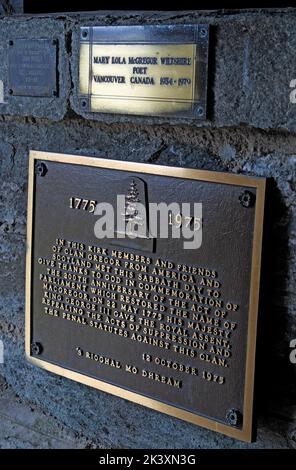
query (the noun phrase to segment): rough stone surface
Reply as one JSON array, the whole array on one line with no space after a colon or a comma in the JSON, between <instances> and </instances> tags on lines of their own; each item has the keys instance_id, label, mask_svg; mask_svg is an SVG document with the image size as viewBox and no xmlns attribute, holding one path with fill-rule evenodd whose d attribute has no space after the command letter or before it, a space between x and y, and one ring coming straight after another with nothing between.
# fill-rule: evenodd
<instances>
[{"instance_id":1,"label":"rough stone surface","mask_svg":"<svg viewBox=\"0 0 296 470\"><path fill-rule=\"evenodd\" d=\"M24 0L0 0L0 14L4 14L9 15L17 13L23 13L24 9Z\"/></svg>"},{"instance_id":2,"label":"rough stone surface","mask_svg":"<svg viewBox=\"0 0 296 470\"><path fill-rule=\"evenodd\" d=\"M23 18L18 21L13 17L0 16L0 105L0 114L28 116L35 118L43 117L54 120L59 120L63 118L67 110L68 95L70 87L68 58L67 47L67 35L65 29L65 22L49 18L44 19L40 18L37 20L30 17ZM58 85L58 96L46 97L14 96L9 94L9 58L8 56L9 42L18 39L49 39L58 41L57 63ZM2 86L4 92L1 93Z\"/></svg>"},{"instance_id":3,"label":"rough stone surface","mask_svg":"<svg viewBox=\"0 0 296 470\"><path fill-rule=\"evenodd\" d=\"M292 25L295 20L295 10L277 13L237 13L233 15L212 12L206 16L209 22L217 25L217 46L212 48L215 57L212 75L212 99L209 106L213 111L213 120L199 127L183 123L164 123L148 120L106 116L98 121L86 119L69 109L65 114L64 102L52 104L45 113L45 105L27 100L26 105L6 108L0 105L0 338L4 344L4 364L0 364L0 447L45 447L168 448L296 448L296 366L289 362L290 340L296 337L296 300L295 291L296 269L296 145L295 120L296 106L288 103L290 79L296 78L292 52L295 47L295 36ZM24 357L24 319L26 228L26 212L28 155L29 149L94 156L107 158L241 173L268 177L267 203L270 207L264 245L263 293L260 314L257 396L258 434L256 443L245 444L54 375L27 364ZM72 105L75 109L76 80L74 70L77 51L69 47L69 37L73 27L73 41L79 24L89 24L89 18L60 16L56 18L0 19L4 24L29 36L31 31L50 35L51 28L67 39L67 55L60 72L67 78L68 58L72 63ZM106 24L158 22L157 14L142 14L100 13L98 22ZM243 97L241 81L246 40L249 39L249 65L245 88L250 94ZM164 22L192 22L192 14L166 13ZM3 41L7 39L7 31L0 40L0 57L3 52ZM266 44L273 36L273 43L269 50ZM248 30L242 35L244 25ZM198 20L198 12L193 17Z\"/></svg>"},{"instance_id":4,"label":"rough stone surface","mask_svg":"<svg viewBox=\"0 0 296 470\"><path fill-rule=\"evenodd\" d=\"M92 445L85 436L72 431L64 426L60 421L29 402L24 402L18 397L0 376L0 420L1 424L0 431L0 449L9 449L32 448L32 449L45 448L65 449L70 448L88 448ZM100 443L96 442L97 446L100 447Z\"/></svg>"},{"instance_id":5,"label":"rough stone surface","mask_svg":"<svg viewBox=\"0 0 296 470\"><path fill-rule=\"evenodd\" d=\"M72 51L79 50L79 26L138 25L165 24L209 24L210 32L208 99L208 118L206 122L186 120L187 126L212 127L222 127L240 124L263 129L284 129L296 131L296 109L290 104L290 82L295 76L295 57L296 43L295 30L296 10L290 9L287 13L269 11L258 13L253 12L221 14L210 12L192 12L180 13L172 12L122 13L118 15L113 13L79 18L76 22L72 19L73 28L72 41ZM72 54L71 63L74 86L71 102L74 110L88 118L111 123L115 116L82 112L77 100L78 84L78 54ZM166 118L130 117L116 115L116 122L163 123L168 121L172 124L181 122Z\"/></svg>"}]
</instances>

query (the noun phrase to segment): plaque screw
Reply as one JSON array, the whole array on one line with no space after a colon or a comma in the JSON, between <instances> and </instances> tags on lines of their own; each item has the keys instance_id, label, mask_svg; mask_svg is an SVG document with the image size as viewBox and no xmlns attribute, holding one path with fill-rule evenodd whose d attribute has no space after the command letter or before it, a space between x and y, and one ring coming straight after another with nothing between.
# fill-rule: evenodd
<instances>
[{"instance_id":1,"label":"plaque screw","mask_svg":"<svg viewBox=\"0 0 296 470\"><path fill-rule=\"evenodd\" d=\"M81 106L85 108L87 104L88 103L84 100L81 101Z\"/></svg>"},{"instance_id":2,"label":"plaque screw","mask_svg":"<svg viewBox=\"0 0 296 470\"><path fill-rule=\"evenodd\" d=\"M83 38L87 38L88 34L88 31L87 30L83 30L82 32L82 36Z\"/></svg>"},{"instance_id":3,"label":"plaque screw","mask_svg":"<svg viewBox=\"0 0 296 470\"><path fill-rule=\"evenodd\" d=\"M9 89L8 92L10 95L13 95L13 89Z\"/></svg>"},{"instance_id":4,"label":"plaque screw","mask_svg":"<svg viewBox=\"0 0 296 470\"><path fill-rule=\"evenodd\" d=\"M245 191L239 196L239 200L242 206L245 207L251 207L254 205L255 199L255 195L249 191Z\"/></svg>"},{"instance_id":5,"label":"plaque screw","mask_svg":"<svg viewBox=\"0 0 296 470\"><path fill-rule=\"evenodd\" d=\"M38 176L43 177L45 176L48 170L47 171L47 166L42 162L37 162L35 168L35 172Z\"/></svg>"},{"instance_id":6,"label":"plaque screw","mask_svg":"<svg viewBox=\"0 0 296 470\"><path fill-rule=\"evenodd\" d=\"M201 38L205 38L207 35L207 29L205 28L201 28L200 31L200 36Z\"/></svg>"},{"instance_id":7,"label":"plaque screw","mask_svg":"<svg viewBox=\"0 0 296 470\"><path fill-rule=\"evenodd\" d=\"M238 426L241 424L242 418L241 414L238 410L234 409L231 409L227 411L226 416L226 423L232 426Z\"/></svg>"},{"instance_id":8,"label":"plaque screw","mask_svg":"<svg viewBox=\"0 0 296 470\"><path fill-rule=\"evenodd\" d=\"M8 44L11 46L14 44L13 40L9 40Z\"/></svg>"},{"instance_id":9,"label":"plaque screw","mask_svg":"<svg viewBox=\"0 0 296 470\"><path fill-rule=\"evenodd\" d=\"M42 354L43 350L43 348L41 344L42 343L37 342L33 342L31 345L31 351L32 355L38 355Z\"/></svg>"},{"instance_id":10,"label":"plaque screw","mask_svg":"<svg viewBox=\"0 0 296 470\"><path fill-rule=\"evenodd\" d=\"M203 107L199 106L197 109L197 114L199 117L203 116L204 112Z\"/></svg>"}]
</instances>

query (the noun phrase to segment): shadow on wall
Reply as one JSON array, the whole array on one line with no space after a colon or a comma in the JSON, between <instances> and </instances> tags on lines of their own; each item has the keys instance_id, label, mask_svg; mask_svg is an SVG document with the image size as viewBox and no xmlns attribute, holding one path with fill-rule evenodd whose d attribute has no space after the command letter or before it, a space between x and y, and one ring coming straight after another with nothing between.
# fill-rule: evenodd
<instances>
[{"instance_id":1,"label":"shadow on wall","mask_svg":"<svg viewBox=\"0 0 296 470\"><path fill-rule=\"evenodd\" d=\"M214 120L215 101L215 97L214 93L215 87L215 74L216 66L217 36L217 26L211 25L210 26L209 42L208 57L208 71L207 94L207 120Z\"/></svg>"},{"instance_id":2,"label":"shadow on wall","mask_svg":"<svg viewBox=\"0 0 296 470\"><path fill-rule=\"evenodd\" d=\"M290 421L284 410L286 406L293 405L293 398L296 392L294 371L291 366L289 359L289 341L285 341L286 333L288 329L288 310L286 293L288 280L289 248L288 244L290 219L286 205L274 179L267 179L263 244L262 260L261 291L258 323L256 375L256 407L259 415L286 418L287 428ZM285 396L285 403L282 402Z\"/></svg>"}]
</instances>

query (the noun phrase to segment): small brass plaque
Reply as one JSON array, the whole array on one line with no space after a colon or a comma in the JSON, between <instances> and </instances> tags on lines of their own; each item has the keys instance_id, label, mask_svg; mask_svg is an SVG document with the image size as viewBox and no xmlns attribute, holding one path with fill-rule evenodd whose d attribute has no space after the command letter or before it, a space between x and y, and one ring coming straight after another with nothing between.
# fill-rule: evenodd
<instances>
[{"instance_id":1,"label":"small brass plaque","mask_svg":"<svg viewBox=\"0 0 296 470\"><path fill-rule=\"evenodd\" d=\"M161 116L163 115L191 117L204 120L206 116L206 97L208 42L208 25L183 26L176 26L91 27L81 27L80 60L79 85L80 104L83 111L102 113L112 113Z\"/></svg>"},{"instance_id":2,"label":"small brass plaque","mask_svg":"<svg viewBox=\"0 0 296 470\"><path fill-rule=\"evenodd\" d=\"M135 402L236 438L249 441L252 435L252 412L261 245L265 179L229 174L32 151L30 155L28 209L28 239L26 287L26 353L30 362L45 369ZM153 214L156 207L165 213L155 218ZM160 231L154 227L157 220L161 220Z\"/></svg>"},{"instance_id":3,"label":"small brass plaque","mask_svg":"<svg viewBox=\"0 0 296 470\"><path fill-rule=\"evenodd\" d=\"M50 97L57 96L58 92L57 87L57 41L46 39L10 39L8 43L9 75L8 91L9 95L16 96L41 97Z\"/></svg>"}]
</instances>

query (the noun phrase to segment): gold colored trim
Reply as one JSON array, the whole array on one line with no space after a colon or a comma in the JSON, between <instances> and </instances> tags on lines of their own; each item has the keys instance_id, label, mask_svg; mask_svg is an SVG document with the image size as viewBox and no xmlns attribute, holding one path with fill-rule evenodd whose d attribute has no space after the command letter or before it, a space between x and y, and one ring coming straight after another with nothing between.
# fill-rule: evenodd
<instances>
[{"instance_id":1,"label":"gold colored trim","mask_svg":"<svg viewBox=\"0 0 296 470\"><path fill-rule=\"evenodd\" d=\"M89 69L90 51L90 47L89 43L85 43L87 44L81 44L80 47L79 76L79 93L87 95L89 92L89 73L81 73L82 69L83 70Z\"/></svg>"},{"instance_id":2,"label":"gold colored trim","mask_svg":"<svg viewBox=\"0 0 296 470\"><path fill-rule=\"evenodd\" d=\"M263 226L265 187L265 179L232 174L185 168L172 167L139 163L62 154L37 151L30 151L29 164L28 206L27 225L26 283L26 313L25 344L27 361L46 370L136 403L206 428L246 442L251 442L252 438L253 396L257 324L260 278L261 250ZM256 188L256 199L253 246L249 304L248 334L247 341L246 370L244 397L243 426L241 430L220 423L212 419L206 418L184 410L107 383L47 362L31 356L30 348L31 332L31 272L33 240L33 209L34 187L34 172L35 160L50 161L128 171L204 181L216 183L235 185Z\"/></svg>"}]
</instances>

